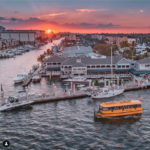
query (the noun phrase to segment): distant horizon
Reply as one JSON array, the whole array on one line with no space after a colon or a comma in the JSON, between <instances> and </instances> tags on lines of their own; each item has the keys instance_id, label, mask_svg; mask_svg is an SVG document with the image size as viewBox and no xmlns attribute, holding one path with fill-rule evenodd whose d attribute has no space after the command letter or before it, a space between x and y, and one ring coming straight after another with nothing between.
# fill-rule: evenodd
<instances>
[{"instance_id":1,"label":"distant horizon","mask_svg":"<svg viewBox=\"0 0 150 150\"><path fill-rule=\"evenodd\" d=\"M64 31L59 31L55 32L52 30L51 29L52 32L57 33L63 32L63 33L67 32L66 33L81 34L150 34L150 30L149 32L86 32L88 33L84 32L78 32ZM27 29L29 28L25 29L17 28L19 29L15 28L14 29L12 28L4 28L7 30L41 30L46 31L47 29L43 30L45 29ZM3 27L5 27L4 25ZM47 28L49 29L51 28Z\"/></svg>"}]
</instances>

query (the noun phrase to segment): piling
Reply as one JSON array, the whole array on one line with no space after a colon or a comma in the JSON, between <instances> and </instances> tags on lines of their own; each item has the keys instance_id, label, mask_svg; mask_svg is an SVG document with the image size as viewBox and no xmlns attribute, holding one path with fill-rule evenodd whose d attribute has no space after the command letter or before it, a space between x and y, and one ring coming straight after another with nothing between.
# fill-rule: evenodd
<instances>
[{"instance_id":1,"label":"piling","mask_svg":"<svg viewBox=\"0 0 150 150\"><path fill-rule=\"evenodd\" d=\"M2 106L5 102L4 93L3 88L1 83L1 96Z\"/></svg>"},{"instance_id":2,"label":"piling","mask_svg":"<svg viewBox=\"0 0 150 150\"><path fill-rule=\"evenodd\" d=\"M92 82L92 88L94 91L94 82Z\"/></svg>"},{"instance_id":3,"label":"piling","mask_svg":"<svg viewBox=\"0 0 150 150\"><path fill-rule=\"evenodd\" d=\"M73 86L73 93L75 96L76 91L75 87L75 83Z\"/></svg>"},{"instance_id":4,"label":"piling","mask_svg":"<svg viewBox=\"0 0 150 150\"><path fill-rule=\"evenodd\" d=\"M117 86L119 86L119 77L117 77Z\"/></svg>"},{"instance_id":5,"label":"piling","mask_svg":"<svg viewBox=\"0 0 150 150\"><path fill-rule=\"evenodd\" d=\"M108 88L110 88L110 81L108 81Z\"/></svg>"},{"instance_id":6,"label":"piling","mask_svg":"<svg viewBox=\"0 0 150 150\"><path fill-rule=\"evenodd\" d=\"M72 92L73 86L72 81L70 84L71 93Z\"/></svg>"},{"instance_id":7,"label":"piling","mask_svg":"<svg viewBox=\"0 0 150 150\"><path fill-rule=\"evenodd\" d=\"M121 83L122 90L124 87L123 82L124 82L122 78Z\"/></svg>"},{"instance_id":8,"label":"piling","mask_svg":"<svg viewBox=\"0 0 150 150\"><path fill-rule=\"evenodd\" d=\"M135 82L135 74L133 77L133 82Z\"/></svg>"},{"instance_id":9,"label":"piling","mask_svg":"<svg viewBox=\"0 0 150 150\"><path fill-rule=\"evenodd\" d=\"M89 82L89 88L91 88L91 79Z\"/></svg>"},{"instance_id":10,"label":"piling","mask_svg":"<svg viewBox=\"0 0 150 150\"><path fill-rule=\"evenodd\" d=\"M57 87L55 85L55 97L57 97Z\"/></svg>"},{"instance_id":11,"label":"piling","mask_svg":"<svg viewBox=\"0 0 150 150\"><path fill-rule=\"evenodd\" d=\"M138 87L140 87L140 78L138 78Z\"/></svg>"},{"instance_id":12,"label":"piling","mask_svg":"<svg viewBox=\"0 0 150 150\"><path fill-rule=\"evenodd\" d=\"M106 79L104 79L104 87L106 87Z\"/></svg>"},{"instance_id":13,"label":"piling","mask_svg":"<svg viewBox=\"0 0 150 150\"><path fill-rule=\"evenodd\" d=\"M54 90L55 86L54 83L52 88L53 90L53 95L55 95L55 91Z\"/></svg>"},{"instance_id":14,"label":"piling","mask_svg":"<svg viewBox=\"0 0 150 150\"><path fill-rule=\"evenodd\" d=\"M27 87L25 87L26 94L26 98L28 101L28 91Z\"/></svg>"},{"instance_id":15,"label":"piling","mask_svg":"<svg viewBox=\"0 0 150 150\"><path fill-rule=\"evenodd\" d=\"M49 79L51 82L51 75L49 75Z\"/></svg>"}]
</instances>

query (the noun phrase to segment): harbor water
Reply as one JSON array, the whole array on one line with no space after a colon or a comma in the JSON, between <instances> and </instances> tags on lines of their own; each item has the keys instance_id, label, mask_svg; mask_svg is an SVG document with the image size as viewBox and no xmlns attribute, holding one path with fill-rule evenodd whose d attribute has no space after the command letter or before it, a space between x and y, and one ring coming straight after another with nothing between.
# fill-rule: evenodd
<instances>
[{"instance_id":1,"label":"harbor water","mask_svg":"<svg viewBox=\"0 0 150 150\"><path fill-rule=\"evenodd\" d=\"M69 150L100 150L104 149L109 150L120 150L124 149L139 150L148 150L150 146L150 100L149 102L150 94L150 89L126 92L121 95L109 99L93 100L90 97L67 100L38 104L28 108L24 108L6 112L0 112L0 150L3 149L2 141L9 140L11 146L6 149L14 150L52 150L56 149ZM29 71L34 64L38 64L37 57L54 44L50 43L37 50L33 50L15 58L5 59L0 59L0 81L3 85L4 92L6 97L10 95L17 95L19 91L25 89L19 84L14 84L13 79L18 73L20 66L25 67L27 72ZM99 104L103 102L125 100L134 99L138 99L142 97L143 114L139 116L125 117L102 119L94 119L94 110L98 110ZM52 78L51 82L48 77L43 77L40 83L32 83L28 86L28 90L37 93L35 94L47 93L52 94L52 84L54 84L58 87L58 91L64 89L63 82L58 78ZM53 42L59 44L60 41L58 40Z\"/></svg>"}]
</instances>

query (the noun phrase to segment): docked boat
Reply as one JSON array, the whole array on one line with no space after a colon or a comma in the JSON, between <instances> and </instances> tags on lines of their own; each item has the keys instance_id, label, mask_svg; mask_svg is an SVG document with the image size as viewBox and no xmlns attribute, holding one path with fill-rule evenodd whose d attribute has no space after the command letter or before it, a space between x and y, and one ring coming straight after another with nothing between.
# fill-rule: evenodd
<instances>
[{"instance_id":1,"label":"docked boat","mask_svg":"<svg viewBox=\"0 0 150 150\"><path fill-rule=\"evenodd\" d=\"M78 83L77 88L81 88L85 86L84 84L79 84Z\"/></svg>"},{"instance_id":2,"label":"docked boat","mask_svg":"<svg viewBox=\"0 0 150 150\"><path fill-rule=\"evenodd\" d=\"M67 82L81 82L85 83L91 81L89 80L88 80L84 77L82 77L78 76L80 77L75 77L71 79L66 79L62 81Z\"/></svg>"},{"instance_id":3,"label":"docked boat","mask_svg":"<svg viewBox=\"0 0 150 150\"><path fill-rule=\"evenodd\" d=\"M94 112L95 117L99 118L112 117L124 116L129 115L141 114L142 112L142 107L141 103L142 105L141 101L137 100L130 100L128 101L113 102L109 102L100 104L99 110L95 113Z\"/></svg>"},{"instance_id":4,"label":"docked boat","mask_svg":"<svg viewBox=\"0 0 150 150\"><path fill-rule=\"evenodd\" d=\"M40 82L41 78L40 75L36 74L38 75L34 75L32 78L32 82Z\"/></svg>"},{"instance_id":5,"label":"docked boat","mask_svg":"<svg viewBox=\"0 0 150 150\"><path fill-rule=\"evenodd\" d=\"M7 102L3 105L0 107L0 111L5 111L14 109L29 105L33 103L35 101L18 101L20 100L16 97L8 97Z\"/></svg>"},{"instance_id":6,"label":"docked boat","mask_svg":"<svg viewBox=\"0 0 150 150\"><path fill-rule=\"evenodd\" d=\"M27 76L25 70L22 69L22 71L21 69L17 76L13 79L15 83L19 83L23 82L23 81Z\"/></svg>"},{"instance_id":7,"label":"docked boat","mask_svg":"<svg viewBox=\"0 0 150 150\"><path fill-rule=\"evenodd\" d=\"M124 89L114 89L110 90L109 88L101 88L100 91L93 94L90 96L94 99L104 98L108 98L116 96L122 94L124 91Z\"/></svg>"}]
</instances>

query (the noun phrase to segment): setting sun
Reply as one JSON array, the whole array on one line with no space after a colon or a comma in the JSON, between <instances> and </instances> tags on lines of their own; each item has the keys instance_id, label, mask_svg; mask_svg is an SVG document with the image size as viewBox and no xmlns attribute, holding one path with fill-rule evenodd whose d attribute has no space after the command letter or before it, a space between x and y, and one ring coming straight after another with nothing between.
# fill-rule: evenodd
<instances>
[{"instance_id":1,"label":"setting sun","mask_svg":"<svg viewBox=\"0 0 150 150\"><path fill-rule=\"evenodd\" d=\"M50 33L52 31L49 29L45 31L47 32L45 33Z\"/></svg>"}]
</instances>

